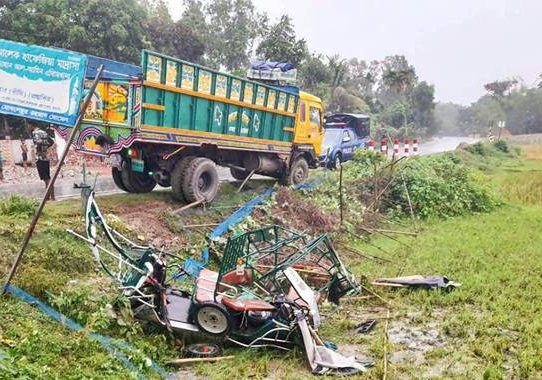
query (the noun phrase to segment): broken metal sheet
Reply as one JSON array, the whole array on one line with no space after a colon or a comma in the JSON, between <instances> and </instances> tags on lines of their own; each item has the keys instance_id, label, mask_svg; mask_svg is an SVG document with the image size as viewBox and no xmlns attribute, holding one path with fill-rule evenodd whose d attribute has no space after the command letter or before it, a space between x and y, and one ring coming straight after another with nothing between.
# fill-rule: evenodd
<instances>
[{"instance_id":1,"label":"broken metal sheet","mask_svg":"<svg viewBox=\"0 0 542 380\"><path fill-rule=\"evenodd\" d=\"M353 375L361 372L365 372L368 368L353 357L347 357L325 346L321 340L311 328L308 324L306 317L303 312L299 311L296 314L296 318L302 337L304 347L307 358L313 374L323 375L329 374Z\"/></svg>"},{"instance_id":2,"label":"broken metal sheet","mask_svg":"<svg viewBox=\"0 0 542 380\"><path fill-rule=\"evenodd\" d=\"M450 290L461 286L461 284L450 280L444 276L431 276L414 275L410 276L407 276L391 278L380 278L373 281L372 284L376 286L403 287L433 289L445 289Z\"/></svg>"}]
</instances>

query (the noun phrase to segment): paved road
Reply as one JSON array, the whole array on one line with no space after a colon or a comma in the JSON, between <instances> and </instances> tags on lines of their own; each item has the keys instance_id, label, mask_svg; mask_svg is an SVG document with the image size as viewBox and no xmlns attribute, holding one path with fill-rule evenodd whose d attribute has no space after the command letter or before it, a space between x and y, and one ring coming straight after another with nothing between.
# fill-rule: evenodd
<instances>
[{"instance_id":1,"label":"paved road","mask_svg":"<svg viewBox=\"0 0 542 380\"><path fill-rule=\"evenodd\" d=\"M436 138L430 141L420 145L420 154L425 155L454 150L462 141L471 144L479 140L467 137L443 137L441 138ZM31 197L41 197L44 191L44 186L43 182L36 181L31 183L2 185L0 188L0 198L14 194L18 194ZM58 199L77 197L80 195L80 190L73 188L74 182L79 182L81 178L65 179L58 181L55 185L55 194ZM117 188L110 176L102 176L97 178L96 187L96 194L108 194L121 193L122 191ZM219 177L221 181L233 181L228 168L218 167ZM266 178L258 175L253 178ZM165 188L158 187L161 191Z\"/></svg>"},{"instance_id":2,"label":"paved road","mask_svg":"<svg viewBox=\"0 0 542 380\"><path fill-rule=\"evenodd\" d=\"M480 140L479 138L465 137L438 137L440 138L435 138L421 145L420 146L420 154L425 155L455 150L458 145L463 142L469 144L475 143Z\"/></svg>"},{"instance_id":3,"label":"paved road","mask_svg":"<svg viewBox=\"0 0 542 380\"><path fill-rule=\"evenodd\" d=\"M34 181L29 183L17 184L10 184L0 185L0 197L5 197L14 194L18 194L30 197L41 197L45 190L43 181ZM80 190L74 188L74 183L79 183L81 180L80 176L75 178L58 180L55 185L55 196L58 200L80 196ZM110 176L103 176L97 177L95 189L96 193L103 195L109 194L122 193L116 186ZM235 181L231 176L228 168L218 167L219 177L221 181ZM267 178L265 177L256 175L252 178ZM157 185L157 190L166 190ZM88 179L89 183L93 183L94 179Z\"/></svg>"}]
</instances>

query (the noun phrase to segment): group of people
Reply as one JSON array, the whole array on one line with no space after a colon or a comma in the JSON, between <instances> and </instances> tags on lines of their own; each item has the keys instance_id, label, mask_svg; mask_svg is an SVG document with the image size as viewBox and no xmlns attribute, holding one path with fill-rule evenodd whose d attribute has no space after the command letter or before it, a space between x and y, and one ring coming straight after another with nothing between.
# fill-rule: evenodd
<instances>
[{"instance_id":1,"label":"group of people","mask_svg":"<svg viewBox=\"0 0 542 380\"><path fill-rule=\"evenodd\" d=\"M50 173L50 167L49 150L54 144L54 138L45 130L32 123L31 125L29 122L29 126L35 148L36 158L36 166L40 180L44 181L46 189L48 186L51 178ZM22 167L32 166L29 160L29 149L24 138L20 138L20 146L22 157ZM0 180L4 180L3 169L3 158L1 148L0 149ZM51 200L55 200L54 191L54 187L50 192L49 199Z\"/></svg>"}]
</instances>

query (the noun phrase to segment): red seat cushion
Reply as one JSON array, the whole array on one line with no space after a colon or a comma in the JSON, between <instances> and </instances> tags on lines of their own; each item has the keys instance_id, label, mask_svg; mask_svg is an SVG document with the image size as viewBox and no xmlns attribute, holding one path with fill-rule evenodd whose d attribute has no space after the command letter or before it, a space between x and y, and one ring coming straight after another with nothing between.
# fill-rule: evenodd
<instances>
[{"instance_id":1,"label":"red seat cushion","mask_svg":"<svg viewBox=\"0 0 542 380\"><path fill-rule=\"evenodd\" d=\"M222 282L229 285L251 285L253 281L253 274L252 269L244 268L240 274L236 269L223 275L221 281Z\"/></svg>"},{"instance_id":2,"label":"red seat cushion","mask_svg":"<svg viewBox=\"0 0 542 380\"><path fill-rule=\"evenodd\" d=\"M276 309L273 305L265 301L257 299L243 299L223 297L221 301L225 306L233 310L238 311L270 311Z\"/></svg>"}]
</instances>

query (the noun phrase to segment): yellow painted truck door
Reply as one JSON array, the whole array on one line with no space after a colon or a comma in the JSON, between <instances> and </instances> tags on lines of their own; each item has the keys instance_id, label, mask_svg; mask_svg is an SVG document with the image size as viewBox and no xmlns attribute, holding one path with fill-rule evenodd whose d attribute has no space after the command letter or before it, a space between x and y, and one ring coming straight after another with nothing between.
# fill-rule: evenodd
<instances>
[{"instance_id":1,"label":"yellow painted truck door","mask_svg":"<svg viewBox=\"0 0 542 380\"><path fill-rule=\"evenodd\" d=\"M294 144L307 145L312 145L316 155L319 156L321 152L321 146L323 135L323 127L322 122L323 108L321 99L305 92L300 92L300 101L297 113L294 140Z\"/></svg>"}]
</instances>

